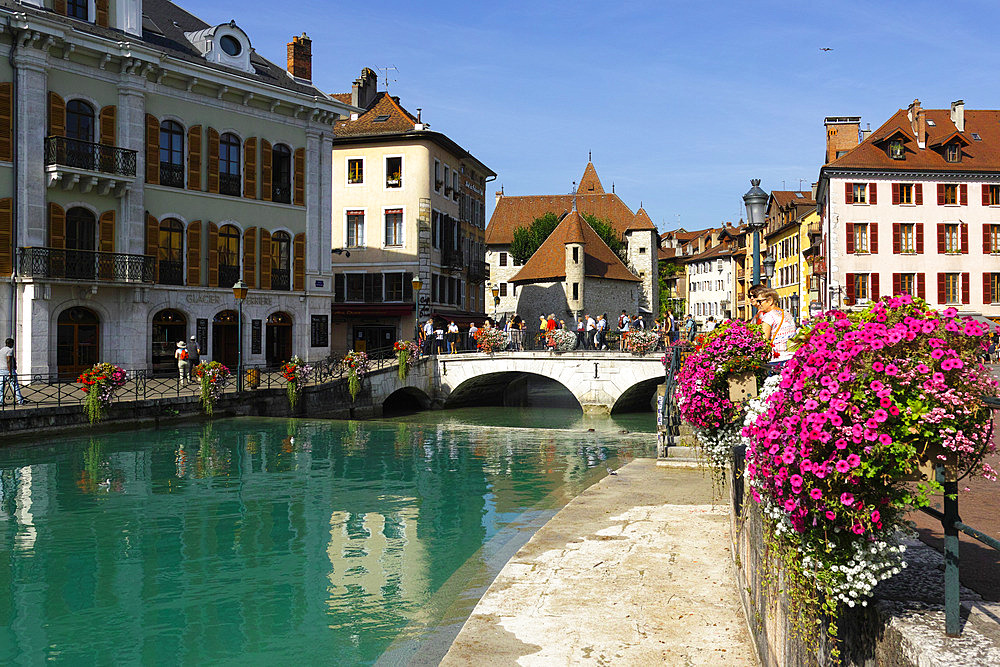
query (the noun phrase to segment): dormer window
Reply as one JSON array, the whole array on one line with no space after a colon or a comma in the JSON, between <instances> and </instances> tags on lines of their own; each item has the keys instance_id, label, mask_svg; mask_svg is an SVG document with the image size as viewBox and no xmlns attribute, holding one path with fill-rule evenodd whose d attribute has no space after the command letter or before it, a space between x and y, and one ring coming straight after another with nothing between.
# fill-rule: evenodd
<instances>
[{"instance_id":1,"label":"dormer window","mask_svg":"<svg viewBox=\"0 0 1000 667\"><path fill-rule=\"evenodd\" d=\"M950 163L956 163L961 162L961 146L958 142L946 145L945 156L946 161Z\"/></svg>"},{"instance_id":2,"label":"dormer window","mask_svg":"<svg viewBox=\"0 0 1000 667\"><path fill-rule=\"evenodd\" d=\"M201 30L185 33L186 37L208 62L223 65L246 72L251 73L255 71L250 61L250 57L252 49L247 34L233 22Z\"/></svg>"},{"instance_id":3,"label":"dormer window","mask_svg":"<svg viewBox=\"0 0 1000 667\"><path fill-rule=\"evenodd\" d=\"M242 51L242 46L238 39L237 39L231 35L222 35L219 41L220 46L225 53L232 57L238 57Z\"/></svg>"},{"instance_id":4,"label":"dormer window","mask_svg":"<svg viewBox=\"0 0 1000 667\"><path fill-rule=\"evenodd\" d=\"M903 141L900 139L892 139L889 143L889 155L891 159L900 160L905 158Z\"/></svg>"}]
</instances>

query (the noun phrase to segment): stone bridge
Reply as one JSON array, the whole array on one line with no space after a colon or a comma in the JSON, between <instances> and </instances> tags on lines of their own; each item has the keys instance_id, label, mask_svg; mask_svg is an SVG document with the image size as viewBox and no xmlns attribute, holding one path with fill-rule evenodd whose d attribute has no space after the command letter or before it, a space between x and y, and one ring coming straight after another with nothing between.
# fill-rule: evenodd
<instances>
[{"instance_id":1,"label":"stone bridge","mask_svg":"<svg viewBox=\"0 0 1000 667\"><path fill-rule=\"evenodd\" d=\"M395 366L369 375L370 395L376 412L408 404L420 407L458 407L472 405L552 405L574 400L585 412L606 413L651 410L657 385L664 382L664 368L658 354L641 357L621 353L588 351L584 352L504 352L491 356L480 353L444 355L421 359L413 368L405 381L399 381Z\"/></svg>"}]
</instances>

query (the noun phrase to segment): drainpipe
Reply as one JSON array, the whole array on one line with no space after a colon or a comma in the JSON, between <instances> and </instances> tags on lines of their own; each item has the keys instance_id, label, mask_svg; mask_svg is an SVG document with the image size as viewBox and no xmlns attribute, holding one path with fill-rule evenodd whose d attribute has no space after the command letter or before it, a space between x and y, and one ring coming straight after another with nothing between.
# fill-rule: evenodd
<instances>
[{"instance_id":1,"label":"drainpipe","mask_svg":"<svg viewBox=\"0 0 1000 667\"><path fill-rule=\"evenodd\" d=\"M18 75L15 64L15 55L19 45L22 31L12 28L10 18L8 18L6 27L10 29L13 37L12 44L9 54L9 62L13 76L12 81L12 112L11 116L13 181L14 185L12 189L12 266L13 270L10 279L10 297L9 314L10 338L16 338L17 290L16 278L17 272L18 222L18 183L17 179L18 167L18 116L17 109L19 97L18 86Z\"/></svg>"}]
</instances>

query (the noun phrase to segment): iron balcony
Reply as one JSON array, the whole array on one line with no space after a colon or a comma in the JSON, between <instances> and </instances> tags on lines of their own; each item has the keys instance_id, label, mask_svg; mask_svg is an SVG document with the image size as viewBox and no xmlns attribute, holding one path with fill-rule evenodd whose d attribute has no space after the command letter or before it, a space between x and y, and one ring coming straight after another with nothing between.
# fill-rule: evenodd
<instances>
[{"instance_id":1,"label":"iron balcony","mask_svg":"<svg viewBox=\"0 0 1000 667\"><path fill-rule=\"evenodd\" d=\"M64 279L94 282L150 283L154 282L155 257L151 256L86 250L61 249L41 247L20 247L18 251L18 273L22 276L34 278Z\"/></svg>"}]
</instances>

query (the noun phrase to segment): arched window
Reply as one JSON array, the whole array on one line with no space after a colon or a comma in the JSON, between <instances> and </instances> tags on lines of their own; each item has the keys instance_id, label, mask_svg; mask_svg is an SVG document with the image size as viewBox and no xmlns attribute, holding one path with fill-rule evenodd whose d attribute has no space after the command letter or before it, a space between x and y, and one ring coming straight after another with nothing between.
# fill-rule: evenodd
<instances>
[{"instance_id":1,"label":"arched window","mask_svg":"<svg viewBox=\"0 0 1000 667\"><path fill-rule=\"evenodd\" d=\"M94 279L96 268L94 252L96 245L96 217L90 210L80 207L73 207L66 212L65 223L65 274L67 278L80 279Z\"/></svg>"},{"instance_id":2,"label":"arched window","mask_svg":"<svg viewBox=\"0 0 1000 667\"><path fill-rule=\"evenodd\" d=\"M283 144L275 144L272 149L272 201L283 203L291 203L292 174L291 169L291 149Z\"/></svg>"},{"instance_id":3,"label":"arched window","mask_svg":"<svg viewBox=\"0 0 1000 667\"><path fill-rule=\"evenodd\" d=\"M289 290L291 286L291 277L290 273L291 263L291 239L288 233L278 231L271 236L271 290Z\"/></svg>"},{"instance_id":4,"label":"arched window","mask_svg":"<svg viewBox=\"0 0 1000 667\"><path fill-rule=\"evenodd\" d=\"M57 319L56 348L57 366L60 377L75 379L82 371L96 363L99 351L99 335L100 321L97 315L87 308L73 307L62 312Z\"/></svg>"},{"instance_id":5,"label":"arched window","mask_svg":"<svg viewBox=\"0 0 1000 667\"><path fill-rule=\"evenodd\" d=\"M179 188L184 188L184 131L180 124L174 121L168 120L161 123L159 143L160 149L160 185Z\"/></svg>"},{"instance_id":6,"label":"arched window","mask_svg":"<svg viewBox=\"0 0 1000 667\"><path fill-rule=\"evenodd\" d=\"M218 242L219 276L219 286L224 287L230 287L240 279L239 271L240 259L240 232L234 225L224 225L219 229Z\"/></svg>"},{"instance_id":7,"label":"arched window","mask_svg":"<svg viewBox=\"0 0 1000 667\"><path fill-rule=\"evenodd\" d=\"M95 117L94 109L86 102L79 100L70 100L66 106L66 162L67 166L91 170L95 168L95 154L94 147L90 144L94 143Z\"/></svg>"},{"instance_id":8,"label":"arched window","mask_svg":"<svg viewBox=\"0 0 1000 667\"><path fill-rule=\"evenodd\" d=\"M158 278L160 284L184 285L183 266L183 243L184 231L183 224L175 219L166 219L160 222L158 244Z\"/></svg>"},{"instance_id":9,"label":"arched window","mask_svg":"<svg viewBox=\"0 0 1000 667\"><path fill-rule=\"evenodd\" d=\"M240 163L241 143L238 137L231 133L225 133L220 137L219 148L219 183L220 193L233 196L241 196L241 174Z\"/></svg>"}]
</instances>

